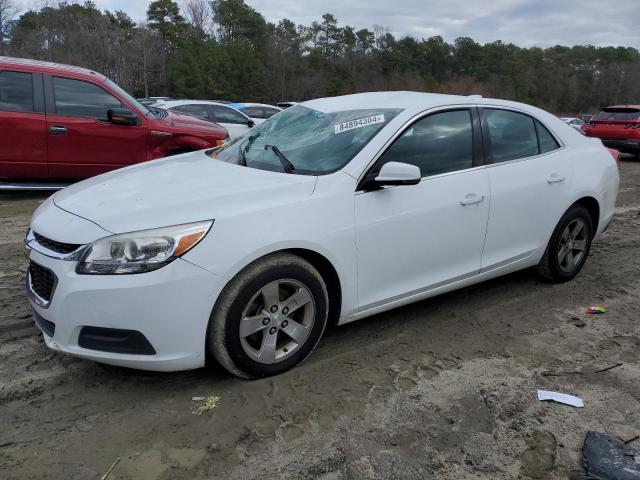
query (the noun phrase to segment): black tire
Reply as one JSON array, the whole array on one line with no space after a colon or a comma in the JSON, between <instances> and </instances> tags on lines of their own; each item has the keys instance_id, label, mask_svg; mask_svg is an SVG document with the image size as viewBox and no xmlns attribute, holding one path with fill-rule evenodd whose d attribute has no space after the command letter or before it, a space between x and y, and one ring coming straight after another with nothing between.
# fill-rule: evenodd
<instances>
[{"instance_id":1,"label":"black tire","mask_svg":"<svg viewBox=\"0 0 640 480\"><path fill-rule=\"evenodd\" d=\"M567 210L557 225L550 239L544 254L537 267L538 276L543 280L550 283L560 283L568 281L572 279L579 273L587 259L589 253L594 232L592 219L587 209L581 205L575 204ZM569 271L561 266L558 256L562 243L562 235L566 228L575 221L580 220L584 222L586 246L584 253L579 261Z\"/></svg>"},{"instance_id":2,"label":"black tire","mask_svg":"<svg viewBox=\"0 0 640 480\"><path fill-rule=\"evenodd\" d=\"M211 314L207 336L207 347L211 355L229 372L241 378L247 379L260 378L279 374L292 368L303 361L314 349L321 337L326 326L328 314L328 295L324 280L316 269L307 261L295 255L286 253L276 253L255 261L236 275L222 291ZM306 340L289 355L274 363L260 363L248 355L241 340L240 323L245 309L262 289L273 281L290 279L304 286L311 295L314 311L312 323ZM258 335L267 335L266 329Z\"/></svg>"}]
</instances>

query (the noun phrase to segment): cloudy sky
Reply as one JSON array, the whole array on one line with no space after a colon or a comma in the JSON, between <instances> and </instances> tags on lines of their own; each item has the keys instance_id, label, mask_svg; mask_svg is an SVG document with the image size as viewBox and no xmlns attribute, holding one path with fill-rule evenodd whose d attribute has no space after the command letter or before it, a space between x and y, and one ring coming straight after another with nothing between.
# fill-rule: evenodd
<instances>
[{"instance_id":1,"label":"cloudy sky","mask_svg":"<svg viewBox=\"0 0 640 480\"><path fill-rule=\"evenodd\" d=\"M375 24L385 26L395 35L411 35L417 37L440 35L450 42L458 36L468 36L483 43L499 39L522 46L540 46L588 44L599 45L619 45L640 48L640 0L394 0L246 0L246 2L265 16L270 21L275 22L286 17L297 23L309 24L328 12L336 16L341 25L349 24L357 28L372 28ZM136 20L143 20L150 0L93 0L100 8L125 10ZM39 0L16 0L24 5L28 5Z\"/></svg>"}]
</instances>

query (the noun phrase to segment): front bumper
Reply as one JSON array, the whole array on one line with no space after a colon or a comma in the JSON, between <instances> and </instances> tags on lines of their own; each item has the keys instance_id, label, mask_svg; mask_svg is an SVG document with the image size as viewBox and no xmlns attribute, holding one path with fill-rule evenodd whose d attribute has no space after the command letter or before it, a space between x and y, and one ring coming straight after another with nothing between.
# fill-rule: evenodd
<instances>
[{"instance_id":1,"label":"front bumper","mask_svg":"<svg viewBox=\"0 0 640 480\"><path fill-rule=\"evenodd\" d=\"M36 251L31 251L29 256L31 261L51 270L57 278L56 288L47 307L40 305L30 298L33 310L40 318L56 326L53 330L42 327L42 321L36 322L43 332L46 344L52 349L83 358L114 365L148 370L165 371L182 370L201 367L205 364L206 335L209 318L215 302L224 285L223 278L179 258L159 270L141 274L121 275L79 275L75 273L76 262L51 258ZM141 333L153 348L154 354L141 354L119 353L84 348L79 345L80 332L84 327L98 327L105 329L136 331ZM52 336L47 334L46 330L52 331Z\"/></svg>"}]
</instances>

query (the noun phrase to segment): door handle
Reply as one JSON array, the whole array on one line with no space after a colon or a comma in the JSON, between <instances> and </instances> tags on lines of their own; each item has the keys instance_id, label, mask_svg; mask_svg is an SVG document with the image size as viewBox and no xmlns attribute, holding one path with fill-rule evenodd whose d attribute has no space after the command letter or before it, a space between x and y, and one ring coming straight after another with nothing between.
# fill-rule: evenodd
<instances>
[{"instance_id":1,"label":"door handle","mask_svg":"<svg viewBox=\"0 0 640 480\"><path fill-rule=\"evenodd\" d=\"M464 200L460 201L460 204L463 206L475 204L479 203L483 201L484 201L485 197L484 195L480 196L478 196L475 194L470 194L466 196Z\"/></svg>"},{"instance_id":2,"label":"door handle","mask_svg":"<svg viewBox=\"0 0 640 480\"><path fill-rule=\"evenodd\" d=\"M67 133L67 128L64 126L56 125L52 125L54 126L50 126L49 130L52 135L66 135Z\"/></svg>"},{"instance_id":3,"label":"door handle","mask_svg":"<svg viewBox=\"0 0 640 480\"><path fill-rule=\"evenodd\" d=\"M560 175L556 173L552 173L548 178L547 181L549 184L563 182L565 179L565 177Z\"/></svg>"}]
</instances>

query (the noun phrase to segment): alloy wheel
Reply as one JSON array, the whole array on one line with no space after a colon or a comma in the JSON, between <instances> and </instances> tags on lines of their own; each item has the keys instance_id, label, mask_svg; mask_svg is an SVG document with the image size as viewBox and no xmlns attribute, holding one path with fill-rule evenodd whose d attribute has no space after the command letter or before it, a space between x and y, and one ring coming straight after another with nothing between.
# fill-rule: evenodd
<instances>
[{"instance_id":1,"label":"alloy wheel","mask_svg":"<svg viewBox=\"0 0 640 480\"><path fill-rule=\"evenodd\" d=\"M559 267L563 271L567 273L573 272L581 263L586 253L587 245L587 230L585 221L580 218L576 218L569 223L564 230L560 239L557 255Z\"/></svg>"},{"instance_id":2,"label":"alloy wheel","mask_svg":"<svg viewBox=\"0 0 640 480\"><path fill-rule=\"evenodd\" d=\"M254 361L265 364L273 364L284 360L292 355L305 343L313 327L316 312L314 299L309 289L299 281L291 279L281 279L270 282L263 287L253 296L244 309L240 323L239 333L242 347L245 353Z\"/></svg>"}]
</instances>

